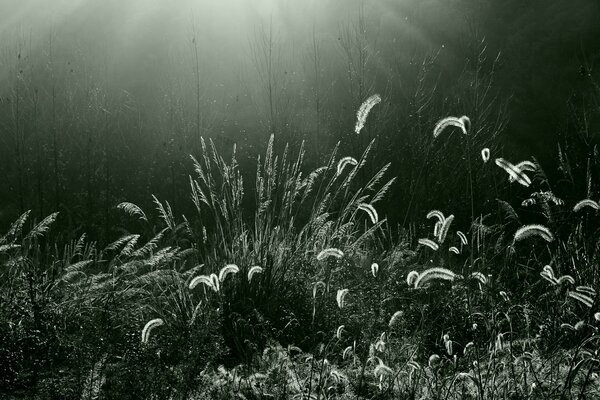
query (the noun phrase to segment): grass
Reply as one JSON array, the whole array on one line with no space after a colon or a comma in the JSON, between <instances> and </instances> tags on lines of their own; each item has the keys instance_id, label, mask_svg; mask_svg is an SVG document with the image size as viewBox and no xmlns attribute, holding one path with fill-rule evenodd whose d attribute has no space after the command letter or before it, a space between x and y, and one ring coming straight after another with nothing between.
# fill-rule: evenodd
<instances>
[{"instance_id":1,"label":"grass","mask_svg":"<svg viewBox=\"0 0 600 400\"><path fill-rule=\"evenodd\" d=\"M61 398L288 398L292 399L411 398L457 399L592 398L599 393L597 344L600 315L597 311L597 231L591 229L598 205L590 200L568 205L553 194L540 166L535 162L512 164L495 155L497 170L487 170L492 179L510 179L532 193L519 210L534 210L535 223L525 223L510 202L499 200L493 214L474 216L469 224L456 220L449 210L431 210L416 233L392 228L379 207L396 178L387 176L388 164L368 176L365 169L372 159L372 141L357 160L340 153L339 143L320 167L306 171L303 144L295 152L287 146L277 155L272 135L263 156L257 158L255 180L248 186L241 173L234 146L230 160L223 158L212 141L201 140L202 156L192 159L194 174L188 178L195 215L177 217L169 202L153 197L155 209L152 214L127 201L114 207L140 229L139 233L128 232L104 247L82 236L65 244L52 228L58 212L36 223L25 212L0 239L1 284L0 362L4 392L16 397ZM455 119L453 124L470 134L462 119Z\"/></svg>"}]
</instances>

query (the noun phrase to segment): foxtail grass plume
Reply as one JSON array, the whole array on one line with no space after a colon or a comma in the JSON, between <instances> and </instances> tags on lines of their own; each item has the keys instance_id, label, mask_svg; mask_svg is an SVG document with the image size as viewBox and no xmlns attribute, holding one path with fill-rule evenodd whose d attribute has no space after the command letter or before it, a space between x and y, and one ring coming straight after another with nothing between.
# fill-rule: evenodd
<instances>
[{"instance_id":1,"label":"foxtail grass plume","mask_svg":"<svg viewBox=\"0 0 600 400\"><path fill-rule=\"evenodd\" d=\"M336 299L338 306L341 310L344 307L345 303L345 298L347 295L349 291L348 289L339 289L337 292Z\"/></svg>"},{"instance_id":2,"label":"foxtail grass plume","mask_svg":"<svg viewBox=\"0 0 600 400\"><path fill-rule=\"evenodd\" d=\"M572 284L570 285L575 285L575 281L573 277L569 275L564 275L559 278L558 277L557 284L560 285L561 285L566 282Z\"/></svg>"},{"instance_id":3,"label":"foxtail grass plume","mask_svg":"<svg viewBox=\"0 0 600 400\"><path fill-rule=\"evenodd\" d=\"M541 277L549 282L553 285L557 285L558 281L555 277L553 269L548 265L545 265L540 275Z\"/></svg>"},{"instance_id":4,"label":"foxtail grass plume","mask_svg":"<svg viewBox=\"0 0 600 400\"><path fill-rule=\"evenodd\" d=\"M595 320L600 322L600 312L596 312L594 315L594 318Z\"/></svg>"},{"instance_id":5,"label":"foxtail grass plume","mask_svg":"<svg viewBox=\"0 0 600 400\"><path fill-rule=\"evenodd\" d=\"M347 165L350 165L355 166L358 164L357 160L352 157L348 156L340 159L337 165L337 175L339 176Z\"/></svg>"},{"instance_id":6,"label":"foxtail grass plume","mask_svg":"<svg viewBox=\"0 0 600 400\"><path fill-rule=\"evenodd\" d=\"M151 320L147 322L142 331L141 336L142 343L147 343L149 340L150 334L152 330L156 327L161 326L165 323L164 322L161 318L157 318Z\"/></svg>"},{"instance_id":7,"label":"foxtail grass plume","mask_svg":"<svg viewBox=\"0 0 600 400\"><path fill-rule=\"evenodd\" d=\"M481 150L481 156L484 163L486 163L489 161L490 157L490 150L489 148L485 148Z\"/></svg>"},{"instance_id":8,"label":"foxtail grass plume","mask_svg":"<svg viewBox=\"0 0 600 400\"><path fill-rule=\"evenodd\" d=\"M200 283L202 283L210 288L215 291L216 291L214 285L213 286L213 281L210 276L205 275L201 275L196 277L191 280L189 285L189 289L192 290Z\"/></svg>"},{"instance_id":9,"label":"foxtail grass plume","mask_svg":"<svg viewBox=\"0 0 600 400\"><path fill-rule=\"evenodd\" d=\"M403 314L403 312L401 311L396 311L392 316L389 322L389 327L391 328Z\"/></svg>"},{"instance_id":10,"label":"foxtail grass plume","mask_svg":"<svg viewBox=\"0 0 600 400\"><path fill-rule=\"evenodd\" d=\"M378 263L372 263L371 268L371 272L374 278L375 277L376 277L379 270L379 266Z\"/></svg>"},{"instance_id":11,"label":"foxtail grass plume","mask_svg":"<svg viewBox=\"0 0 600 400\"><path fill-rule=\"evenodd\" d=\"M322 250L317 256L317 260L320 261L324 260L324 259L329 257L342 258L344 254L342 251L336 248L329 248Z\"/></svg>"},{"instance_id":12,"label":"foxtail grass plume","mask_svg":"<svg viewBox=\"0 0 600 400\"><path fill-rule=\"evenodd\" d=\"M439 230L439 232L438 239L439 243L443 243L445 240L450 226L454 218L454 215L450 215L446 218L445 218Z\"/></svg>"},{"instance_id":13,"label":"foxtail grass plume","mask_svg":"<svg viewBox=\"0 0 600 400\"><path fill-rule=\"evenodd\" d=\"M531 172L536 170L537 169L536 165L533 162L526 160L518 163L514 166L522 172L530 171ZM515 180L516 179L511 176L509 176L509 182L514 182Z\"/></svg>"},{"instance_id":14,"label":"foxtail grass plume","mask_svg":"<svg viewBox=\"0 0 600 400\"><path fill-rule=\"evenodd\" d=\"M324 282L322 281L318 281L313 284L313 299L315 299L319 288L322 288L323 291L325 291L326 286Z\"/></svg>"},{"instance_id":15,"label":"foxtail grass plume","mask_svg":"<svg viewBox=\"0 0 600 400\"><path fill-rule=\"evenodd\" d=\"M359 109L357 113L357 119L355 127L355 133L358 135L363 128L366 122L367 117L372 108L377 104L381 102L381 97L377 94L371 96L366 100L362 104Z\"/></svg>"},{"instance_id":16,"label":"foxtail grass plume","mask_svg":"<svg viewBox=\"0 0 600 400\"><path fill-rule=\"evenodd\" d=\"M574 292L570 291L568 293L568 297L572 298L579 301L580 302L590 308L593 306L594 301L589 295L578 292Z\"/></svg>"},{"instance_id":17,"label":"foxtail grass plume","mask_svg":"<svg viewBox=\"0 0 600 400\"><path fill-rule=\"evenodd\" d=\"M473 347L474 346L474 342L468 342L465 346L463 350L463 356L467 355Z\"/></svg>"},{"instance_id":18,"label":"foxtail grass plume","mask_svg":"<svg viewBox=\"0 0 600 400\"><path fill-rule=\"evenodd\" d=\"M460 253L460 252L457 247L453 246L452 245L449 249L449 252L451 252L457 255L461 254Z\"/></svg>"},{"instance_id":19,"label":"foxtail grass plume","mask_svg":"<svg viewBox=\"0 0 600 400\"><path fill-rule=\"evenodd\" d=\"M539 236L540 237L548 242L555 240L553 236L549 229L542 225L536 224L531 224L523 226L516 231L514 237L513 242L521 241L521 240L535 236Z\"/></svg>"},{"instance_id":20,"label":"foxtail grass plume","mask_svg":"<svg viewBox=\"0 0 600 400\"><path fill-rule=\"evenodd\" d=\"M341 339L343 331L345 327L345 325L341 325L337 328L336 333L336 337L338 340Z\"/></svg>"},{"instance_id":21,"label":"foxtail grass plume","mask_svg":"<svg viewBox=\"0 0 600 400\"><path fill-rule=\"evenodd\" d=\"M444 219L445 221L445 217L444 215L441 211L437 210L430 210L426 216L427 219L430 219L434 217L438 219L439 222L443 223Z\"/></svg>"},{"instance_id":22,"label":"foxtail grass plume","mask_svg":"<svg viewBox=\"0 0 600 400\"><path fill-rule=\"evenodd\" d=\"M417 288L421 287L432 280L436 280L437 279L442 280L453 281L457 275L449 269L439 267L435 267L426 270L419 274L417 278L414 283L414 287Z\"/></svg>"},{"instance_id":23,"label":"foxtail grass plume","mask_svg":"<svg viewBox=\"0 0 600 400\"><path fill-rule=\"evenodd\" d=\"M227 276L231 274L235 274L239 272L239 267L235 264L228 264L220 270L219 275L219 281L222 282L225 280Z\"/></svg>"},{"instance_id":24,"label":"foxtail grass plume","mask_svg":"<svg viewBox=\"0 0 600 400\"><path fill-rule=\"evenodd\" d=\"M590 199L585 199L578 202L574 207L572 211L577 212L581 210L586 207L589 207L595 209L593 210L598 210L600 207L598 203Z\"/></svg>"},{"instance_id":25,"label":"foxtail grass plume","mask_svg":"<svg viewBox=\"0 0 600 400\"><path fill-rule=\"evenodd\" d=\"M352 346L349 346L345 348L342 354L344 360L349 356L352 351Z\"/></svg>"},{"instance_id":26,"label":"foxtail grass plume","mask_svg":"<svg viewBox=\"0 0 600 400\"><path fill-rule=\"evenodd\" d=\"M422 238L417 240L420 245L426 246L430 248L435 251L436 251L439 249L439 245L430 239Z\"/></svg>"},{"instance_id":27,"label":"foxtail grass plume","mask_svg":"<svg viewBox=\"0 0 600 400\"><path fill-rule=\"evenodd\" d=\"M460 231L458 231L456 232L460 240L462 245L465 246L468 244L468 241L464 233Z\"/></svg>"},{"instance_id":28,"label":"foxtail grass plume","mask_svg":"<svg viewBox=\"0 0 600 400\"><path fill-rule=\"evenodd\" d=\"M376 210L372 205L366 203L362 203L358 205L358 209L366 212L371 220L373 224L375 224L379 221L378 214Z\"/></svg>"},{"instance_id":29,"label":"foxtail grass plume","mask_svg":"<svg viewBox=\"0 0 600 400\"><path fill-rule=\"evenodd\" d=\"M577 286L576 289L577 292L583 293L590 296L594 297L596 296L596 292L595 289L589 286Z\"/></svg>"},{"instance_id":30,"label":"foxtail grass plume","mask_svg":"<svg viewBox=\"0 0 600 400\"><path fill-rule=\"evenodd\" d=\"M435 126L433 134L434 138L436 138L441 134L443 130L450 126L454 126L461 129L462 133L466 135L470 126L470 119L466 116L461 116L460 118L452 117L447 117L439 121Z\"/></svg>"},{"instance_id":31,"label":"foxtail grass plume","mask_svg":"<svg viewBox=\"0 0 600 400\"><path fill-rule=\"evenodd\" d=\"M487 284L487 277L483 274L480 272L473 272L471 275L472 278L476 280L480 283L484 285Z\"/></svg>"},{"instance_id":32,"label":"foxtail grass plume","mask_svg":"<svg viewBox=\"0 0 600 400\"><path fill-rule=\"evenodd\" d=\"M417 271L413 270L407 276L406 281L408 285L409 286L413 286L415 282L419 275L419 274Z\"/></svg>"},{"instance_id":33,"label":"foxtail grass plume","mask_svg":"<svg viewBox=\"0 0 600 400\"><path fill-rule=\"evenodd\" d=\"M252 279L255 274L264 272L263 271L263 268L259 266L254 266L249 269L247 277L249 282L251 282Z\"/></svg>"},{"instance_id":34,"label":"foxtail grass plume","mask_svg":"<svg viewBox=\"0 0 600 400\"><path fill-rule=\"evenodd\" d=\"M216 274L214 273L213 272L210 276L213 286L213 288L215 292L219 292L220 290L220 280Z\"/></svg>"},{"instance_id":35,"label":"foxtail grass plume","mask_svg":"<svg viewBox=\"0 0 600 400\"><path fill-rule=\"evenodd\" d=\"M434 226L434 230L433 235L434 233L434 237L438 237L440 232L440 229L442 225L442 223L441 221L437 221Z\"/></svg>"},{"instance_id":36,"label":"foxtail grass plume","mask_svg":"<svg viewBox=\"0 0 600 400\"><path fill-rule=\"evenodd\" d=\"M507 161L502 158L497 158L495 161L496 165L500 167L506 171L509 175L509 180L516 181L526 187L530 187L531 181L529 177L518 167Z\"/></svg>"}]
</instances>

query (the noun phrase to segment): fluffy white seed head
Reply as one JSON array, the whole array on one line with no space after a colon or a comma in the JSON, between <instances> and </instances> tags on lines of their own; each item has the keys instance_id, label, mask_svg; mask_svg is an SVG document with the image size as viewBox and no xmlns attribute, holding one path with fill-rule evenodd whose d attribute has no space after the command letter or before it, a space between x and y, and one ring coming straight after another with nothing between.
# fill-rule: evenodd
<instances>
[{"instance_id":1,"label":"fluffy white seed head","mask_svg":"<svg viewBox=\"0 0 600 400\"><path fill-rule=\"evenodd\" d=\"M392 316L390 319L389 324L390 329L399 319L403 314L403 312L401 311L396 311Z\"/></svg>"},{"instance_id":2,"label":"fluffy white seed head","mask_svg":"<svg viewBox=\"0 0 600 400\"><path fill-rule=\"evenodd\" d=\"M371 268L371 272L374 278L375 277L376 277L379 270L379 266L378 263L372 263Z\"/></svg>"},{"instance_id":3,"label":"fluffy white seed head","mask_svg":"<svg viewBox=\"0 0 600 400\"><path fill-rule=\"evenodd\" d=\"M524 239L536 236L540 237L548 242L555 240L553 236L549 229L542 225L536 224L531 224L523 226L516 231L514 235L514 242L520 241Z\"/></svg>"},{"instance_id":4,"label":"fluffy white seed head","mask_svg":"<svg viewBox=\"0 0 600 400\"><path fill-rule=\"evenodd\" d=\"M438 121L434 129L433 134L434 138L436 138L447 128L451 126L457 127L461 129L462 133L466 135L470 126L470 121L468 117L464 116L459 118L453 117L447 117L442 119Z\"/></svg>"},{"instance_id":5,"label":"fluffy white seed head","mask_svg":"<svg viewBox=\"0 0 600 400\"><path fill-rule=\"evenodd\" d=\"M426 270L419 274L417 278L414 283L414 287L418 288L433 280L442 280L453 281L457 275L449 269L439 267L435 267Z\"/></svg>"},{"instance_id":6,"label":"fluffy white seed head","mask_svg":"<svg viewBox=\"0 0 600 400\"><path fill-rule=\"evenodd\" d=\"M489 148L485 148L481 150L481 156L484 163L486 163L489 161L490 157L490 150Z\"/></svg>"},{"instance_id":7,"label":"fluffy white seed head","mask_svg":"<svg viewBox=\"0 0 600 400\"><path fill-rule=\"evenodd\" d=\"M584 199L579 202L574 206L573 210L574 212L578 212L587 207L591 208L597 211L600 207L598 203L590 199Z\"/></svg>"},{"instance_id":8,"label":"fluffy white seed head","mask_svg":"<svg viewBox=\"0 0 600 400\"><path fill-rule=\"evenodd\" d=\"M317 256L317 260L320 261L324 260L324 259L329 257L342 258L344 254L342 251L336 248L329 248L322 250Z\"/></svg>"},{"instance_id":9,"label":"fluffy white seed head","mask_svg":"<svg viewBox=\"0 0 600 400\"><path fill-rule=\"evenodd\" d=\"M378 214L376 210L372 205L366 203L362 203L358 205L358 209L363 211L367 213L373 224L376 224L379 220Z\"/></svg>"},{"instance_id":10,"label":"fluffy white seed head","mask_svg":"<svg viewBox=\"0 0 600 400\"><path fill-rule=\"evenodd\" d=\"M497 158L495 161L496 165L500 167L506 171L509 175L509 179L511 182L516 181L527 188L531 183L530 178L524 173L522 169L514 165L508 161L502 158Z\"/></svg>"},{"instance_id":11,"label":"fluffy white seed head","mask_svg":"<svg viewBox=\"0 0 600 400\"><path fill-rule=\"evenodd\" d=\"M247 277L249 282L251 282L252 279L255 274L259 274L263 272L263 268L259 266L254 266L249 269Z\"/></svg>"},{"instance_id":12,"label":"fluffy white seed head","mask_svg":"<svg viewBox=\"0 0 600 400\"><path fill-rule=\"evenodd\" d=\"M439 249L439 245L433 241L429 239L425 238L420 238L422 239L418 239L418 243L421 245L428 247L435 251L436 251Z\"/></svg>"},{"instance_id":13,"label":"fluffy white seed head","mask_svg":"<svg viewBox=\"0 0 600 400\"><path fill-rule=\"evenodd\" d=\"M355 166L358 164L357 160L352 157L348 156L344 157L338 161L337 168L337 175L340 175L346 166L349 165Z\"/></svg>"},{"instance_id":14,"label":"fluffy white seed head","mask_svg":"<svg viewBox=\"0 0 600 400\"><path fill-rule=\"evenodd\" d=\"M239 267L235 264L228 264L220 270L219 275L219 282L223 282L227 276L231 274L235 274L239 272Z\"/></svg>"},{"instance_id":15,"label":"fluffy white seed head","mask_svg":"<svg viewBox=\"0 0 600 400\"><path fill-rule=\"evenodd\" d=\"M419 275L419 274L417 271L413 270L408 274L406 279L408 286L413 286L415 282Z\"/></svg>"},{"instance_id":16,"label":"fluffy white seed head","mask_svg":"<svg viewBox=\"0 0 600 400\"><path fill-rule=\"evenodd\" d=\"M339 289L337 292L336 299L338 306L341 310L344 307L345 303L345 299L349 291L348 289Z\"/></svg>"},{"instance_id":17,"label":"fluffy white seed head","mask_svg":"<svg viewBox=\"0 0 600 400\"><path fill-rule=\"evenodd\" d=\"M357 119L355 127L355 133L358 135L363 128L366 122L367 117L372 108L377 104L381 102L381 97L377 94L375 94L366 99L362 104L359 109L357 113Z\"/></svg>"},{"instance_id":18,"label":"fluffy white seed head","mask_svg":"<svg viewBox=\"0 0 600 400\"><path fill-rule=\"evenodd\" d=\"M205 275L201 275L196 277L191 280L189 285L189 289L193 289L200 283L201 283L207 286L212 289L213 289L213 284L211 279L210 276Z\"/></svg>"},{"instance_id":19,"label":"fluffy white seed head","mask_svg":"<svg viewBox=\"0 0 600 400\"><path fill-rule=\"evenodd\" d=\"M142 331L141 336L142 343L147 343L149 340L151 331L156 327L160 326L164 324L164 322L161 318L157 318L151 320L147 322Z\"/></svg>"}]
</instances>

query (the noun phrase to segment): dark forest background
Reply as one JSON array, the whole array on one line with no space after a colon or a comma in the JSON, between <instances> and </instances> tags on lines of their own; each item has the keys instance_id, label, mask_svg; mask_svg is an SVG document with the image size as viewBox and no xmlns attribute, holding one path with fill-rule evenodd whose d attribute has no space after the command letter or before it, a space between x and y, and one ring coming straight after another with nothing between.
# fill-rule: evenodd
<instances>
[{"instance_id":1,"label":"dark forest background","mask_svg":"<svg viewBox=\"0 0 600 400\"><path fill-rule=\"evenodd\" d=\"M273 132L278 146L306 141L308 167L317 167L339 140L342 152L357 158L370 140L376 138L374 170L391 161L390 173L398 178L382 212L395 225L421 219L427 210L466 200L467 176L454 168L464 155L458 144L432 145L431 128L437 120L448 115L467 115L478 124L475 143L513 161L534 156L549 175L558 173L557 146L574 146L572 158L593 150L600 121L596 94L600 51L600 2L591 0L497 1L474 0L378 1L152 1L0 1L0 225L3 229L27 208L37 220L54 211L62 212L58 222L75 237L83 231L103 241L119 236L121 214L113 207L122 201L131 201L145 208L152 204L152 194L169 201L178 216L191 210L188 176L194 171L189 155L199 155L200 137L209 138L227 155L235 142L243 175L252 180L255 162ZM366 98L378 92L384 100L373 111L361 135L353 134L356 109ZM497 197L498 191L483 181L475 192L479 205ZM424 155L438 161L421 171ZM414 187L421 173L428 184ZM253 202L252 192L244 200Z\"/></svg>"}]
</instances>

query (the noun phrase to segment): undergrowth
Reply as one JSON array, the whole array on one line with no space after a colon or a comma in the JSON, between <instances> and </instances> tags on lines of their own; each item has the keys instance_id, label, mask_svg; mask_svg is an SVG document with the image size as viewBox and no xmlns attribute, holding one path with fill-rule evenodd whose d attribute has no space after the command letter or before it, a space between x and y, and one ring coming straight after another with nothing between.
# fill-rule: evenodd
<instances>
[{"instance_id":1,"label":"undergrowth","mask_svg":"<svg viewBox=\"0 0 600 400\"><path fill-rule=\"evenodd\" d=\"M304 146L276 153L272 135L264 155L257 160L255 178L248 185L236 158L236 148L226 160L212 141L201 141L201 155L192 159L194 173L188 178L195 215L176 215L169 202L153 197L156 208L152 214L127 201L115 206L127 226L136 227L106 246L87 240L85 234L67 243L51 229L58 212L37 223L25 212L0 239L0 375L2 391L15 397L57 398L256 399L397 399L454 399L593 398L600 395L598 376L598 332L600 313L597 308L598 262L597 204L590 193L575 205L557 196L536 159L513 163L469 140L475 120L449 117L440 121L433 131L434 141L463 141L471 192L471 221L455 219L451 209L433 210L422 217L422 225L407 230L390 225L380 210L395 179L387 174L389 163L371 173L372 140L357 158L342 154L338 143L321 166L308 171L304 163ZM474 215L473 175L505 182L522 202L499 198L485 214ZM359 111L359 128L378 98ZM562 171L572 170L561 152Z\"/></svg>"}]
</instances>

